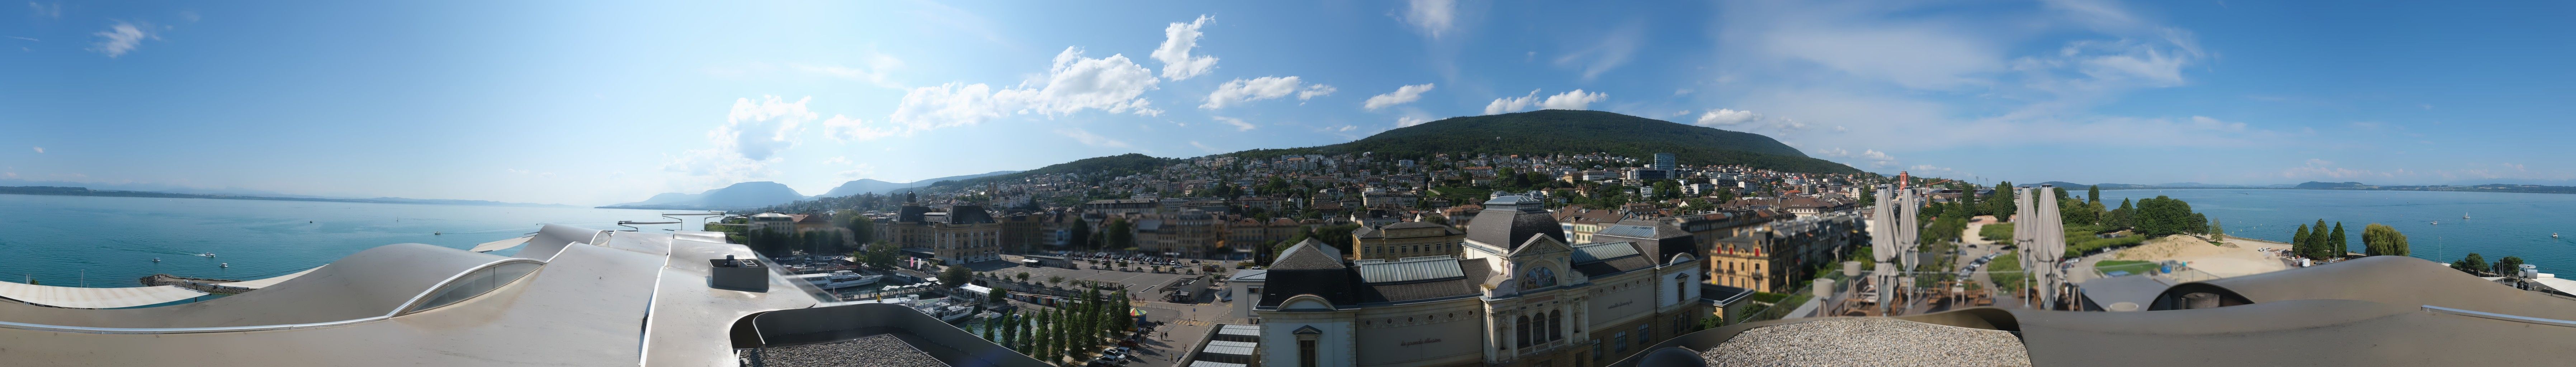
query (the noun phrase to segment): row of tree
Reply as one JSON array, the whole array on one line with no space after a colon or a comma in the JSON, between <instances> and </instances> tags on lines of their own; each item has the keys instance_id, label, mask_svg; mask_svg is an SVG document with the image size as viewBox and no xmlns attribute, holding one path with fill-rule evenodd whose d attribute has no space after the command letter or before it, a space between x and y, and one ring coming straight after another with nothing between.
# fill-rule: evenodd
<instances>
[{"instance_id":1,"label":"row of tree","mask_svg":"<svg viewBox=\"0 0 2576 367\"><path fill-rule=\"evenodd\" d=\"M1077 363L1084 361L1106 340L1113 340L1134 328L1130 299L1124 290L1104 295L1098 287L1085 286L1087 290L1078 297L1051 308L1039 308L1034 315L1020 315L1015 311L984 323L982 337L1019 352L1046 361L1062 362L1068 359Z\"/></svg>"},{"instance_id":2,"label":"row of tree","mask_svg":"<svg viewBox=\"0 0 2576 367\"><path fill-rule=\"evenodd\" d=\"M2292 252L2300 256L2316 259L2340 258L2349 252L2349 244L2343 223L2335 222L2329 231L2324 220L2320 219L2313 226L2302 224L2293 233ZM2391 227L2383 224L2373 223L2364 226L2362 237L2366 256L2409 256L2411 252L2405 235Z\"/></svg>"},{"instance_id":3,"label":"row of tree","mask_svg":"<svg viewBox=\"0 0 2576 367\"><path fill-rule=\"evenodd\" d=\"M2498 274L2512 274L2518 272L2520 265L2524 264L2523 259L2516 256L2507 256L2498 260L2491 265L2479 253L2470 253L2461 260L2449 264L2454 269L2472 273L2488 272Z\"/></svg>"}]
</instances>

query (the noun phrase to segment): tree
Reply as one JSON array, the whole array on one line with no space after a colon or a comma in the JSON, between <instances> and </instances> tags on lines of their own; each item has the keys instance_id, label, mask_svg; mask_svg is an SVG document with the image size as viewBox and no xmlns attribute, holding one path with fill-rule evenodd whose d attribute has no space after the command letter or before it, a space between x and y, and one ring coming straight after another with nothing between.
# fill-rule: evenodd
<instances>
[{"instance_id":1,"label":"tree","mask_svg":"<svg viewBox=\"0 0 2576 367\"><path fill-rule=\"evenodd\" d=\"M2101 201L2100 189L2098 185L2089 185L2087 192L2087 201L2098 205Z\"/></svg>"},{"instance_id":2,"label":"tree","mask_svg":"<svg viewBox=\"0 0 2576 367\"><path fill-rule=\"evenodd\" d=\"M1108 243L1104 244L1107 248L1116 249L1125 249L1134 247L1134 231L1131 224L1122 218L1113 218L1106 229L1105 238Z\"/></svg>"},{"instance_id":3,"label":"tree","mask_svg":"<svg viewBox=\"0 0 2576 367\"><path fill-rule=\"evenodd\" d=\"M1086 220L1077 217L1071 227L1070 238L1071 243L1068 247L1076 249L1090 249L1091 244L1089 240L1092 238L1092 230Z\"/></svg>"},{"instance_id":4,"label":"tree","mask_svg":"<svg viewBox=\"0 0 2576 367\"><path fill-rule=\"evenodd\" d=\"M970 270L961 264L948 266L936 278L943 287L957 287L966 284L971 278Z\"/></svg>"},{"instance_id":5,"label":"tree","mask_svg":"<svg viewBox=\"0 0 2576 367\"><path fill-rule=\"evenodd\" d=\"M999 344L1007 348L1014 347L1019 338L1018 331L1019 321L1014 317L1016 310L1007 310L997 320L988 320L988 322L1000 322L1003 326L1003 330L1001 333L1001 339L997 340Z\"/></svg>"},{"instance_id":6,"label":"tree","mask_svg":"<svg viewBox=\"0 0 2576 367\"><path fill-rule=\"evenodd\" d=\"M2498 274L2502 274L2506 276L2519 276L2520 266L2524 263L2522 259L2517 256L2506 256L2496 261L2493 265L2493 271Z\"/></svg>"},{"instance_id":7,"label":"tree","mask_svg":"<svg viewBox=\"0 0 2576 367\"><path fill-rule=\"evenodd\" d=\"M2363 240L2370 256L2409 256L2411 252L2408 247L2407 240L2404 235L2390 226L2376 223L2365 225L2363 233Z\"/></svg>"},{"instance_id":8,"label":"tree","mask_svg":"<svg viewBox=\"0 0 2576 367\"><path fill-rule=\"evenodd\" d=\"M853 210L844 209L836 212L833 217L840 222L840 227L847 229L851 232L851 243L865 244L875 242L874 219L866 217Z\"/></svg>"},{"instance_id":9,"label":"tree","mask_svg":"<svg viewBox=\"0 0 2576 367\"><path fill-rule=\"evenodd\" d=\"M2217 220L2213 220L2209 223L2211 239L2213 242L2224 243L2226 238L2226 234L2221 223Z\"/></svg>"},{"instance_id":10,"label":"tree","mask_svg":"<svg viewBox=\"0 0 2576 367\"><path fill-rule=\"evenodd\" d=\"M2305 257L2309 257L2314 252L2309 248L2313 245L2309 240L2311 234L2306 224L2300 224L2295 233L2291 242L2292 251L2296 256Z\"/></svg>"},{"instance_id":11,"label":"tree","mask_svg":"<svg viewBox=\"0 0 2576 367\"><path fill-rule=\"evenodd\" d=\"M2327 250L2333 257L2340 257L2349 252L2349 243L2347 239L2345 230L2340 222L2336 222L2332 231L2327 240Z\"/></svg>"},{"instance_id":12,"label":"tree","mask_svg":"<svg viewBox=\"0 0 2576 367\"><path fill-rule=\"evenodd\" d=\"M1008 294L1008 291L997 287L989 290L987 301L988 303L999 304L1006 302Z\"/></svg>"},{"instance_id":13,"label":"tree","mask_svg":"<svg viewBox=\"0 0 2576 367\"><path fill-rule=\"evenodd\" d=\"M2474 273L2482 270L2488 268L2488 265L2482 256L2477 253L2470 253L2461 260L2453 262L2451 265L2454 269Z\"/></svg>"},{"instance_id":14,"label":"tree","mask_svg":"<svg viewBox=\"0 0 2576 367\"><path fill-rule=\"evenodd\" d=\"M1037 324L1032 332L1031 355L1043 361L1053 362L1059 360L1051 353L1055 350L1053 346L1056 338L1053 330L1056 324L1054 313L1050 308L1048 312L1039 312Z\"/></svg>"},{"instance_id":15,"label":"tree","mask_svg":"<svg viewBox=\"0 0 2576 367\"><path fill-rule=\"evenodd\" d=\"M2325 221L2319 219L2312 227L2312 231L2309 237L2310 244L2311 258L2318 259L2331 259L2340 258L2342 252L2329 247L2328 243L2329 235Z\"/></svg>"}]
</instances>

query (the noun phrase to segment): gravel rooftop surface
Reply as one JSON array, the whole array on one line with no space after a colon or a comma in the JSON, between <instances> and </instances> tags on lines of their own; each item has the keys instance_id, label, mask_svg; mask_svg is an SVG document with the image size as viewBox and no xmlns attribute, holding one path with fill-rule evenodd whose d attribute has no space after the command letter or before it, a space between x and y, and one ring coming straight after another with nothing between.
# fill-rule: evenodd
<instances>
[{"instance_id":1,"label":"gravel rooftop surface","mask_svg":"<svg viewBox=\"0 0 2576 367\"><path fill-rule=\"evenodd\" d=\"M799 346L760 349L762 364L771 367L830 367L853 366L922 367L945 367L949 366L903 341L893 334L883 334L839 342Z\"/></svg>"},{"instance_id":2,"label":"gravel rooftop surface","mask_svg":"<svg viewBox=\"0 0 2576 367\"><path fill-rule=\"evenodd\" d=\"M1894 319L1864 318L1814 321L1750 329L1701 354L1712 367L1753 366L2031 366L2027 352L2018 338L2008 332L1936 325Z\"/></svg>"}]
</instances>

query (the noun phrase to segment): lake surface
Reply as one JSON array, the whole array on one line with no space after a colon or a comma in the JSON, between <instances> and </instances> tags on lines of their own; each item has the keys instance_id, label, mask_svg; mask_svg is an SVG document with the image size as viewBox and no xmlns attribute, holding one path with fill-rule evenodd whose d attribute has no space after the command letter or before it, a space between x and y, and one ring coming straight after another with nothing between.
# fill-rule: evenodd
<instances>
[{"instance_id":1,"label":"lake surface","mask_svg":"<svg viewBox=\"0 0 2576 367\"><path fill-rule=\"evenodd\" d=\"M2373 222L2388 225L2407 235L2412 257L2448 263L2473 252L2492 262L2505 256L2519 256L2545 273L2576 273L2576 194L2493 193L2465 192L2246 189L2191 189L2183 190L2102 190L2105 206L2115 208L2121 199L2144 199L2161 195L2188 202L2193 210L2221 223L2228 235L2287 243L2300 224L2314 224L2317 219L2343 223L2351 251L2361 252L2361 227ZM2083 188L2072 188L2069 193L2082 197ZM2561 234L2566 238L2552 239L2551 233Z\"/></svg>"},{"instance_id":2,"label":"lake surface","mask_svg":"<svg viewBox=\"0 0 2576 367\"><path fill-rule=\"evenodd\" d=\"M97 287L140 287L138 279L155 273L225 279L253 279L294 272L322 265L366 249L395 243L421 243L461 249L534 232L543 222L599 229L622 229L615 221L669 221L657 210L360 203L253 200L26 195L0 194L0 245L0 280L23 283L30 278L52 285ZM645 225L642 230L678 229L681 225ZM218 254L213 259L195 255L207 252ZM517 249L494 252L507 255Z\"/></svg>"}]
</instances>

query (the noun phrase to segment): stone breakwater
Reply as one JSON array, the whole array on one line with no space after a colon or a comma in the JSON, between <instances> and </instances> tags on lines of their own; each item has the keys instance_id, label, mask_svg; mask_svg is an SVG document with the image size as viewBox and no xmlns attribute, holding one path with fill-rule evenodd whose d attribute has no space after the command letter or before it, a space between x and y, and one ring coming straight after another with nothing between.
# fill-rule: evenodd
<instances>
[{"instance_id":1,"label":"stone breakwater","mask_svg":"<svg viewBox=\"0 0 2576 367\"><path fill-rule=\"evenodd\" d=\"M1945 326L1882 318L1823 320L1750 329L1701 354L1711 366L2031 366L2027 352L2020 340L2009 332Z\"/></svg>"}]
</instances>

